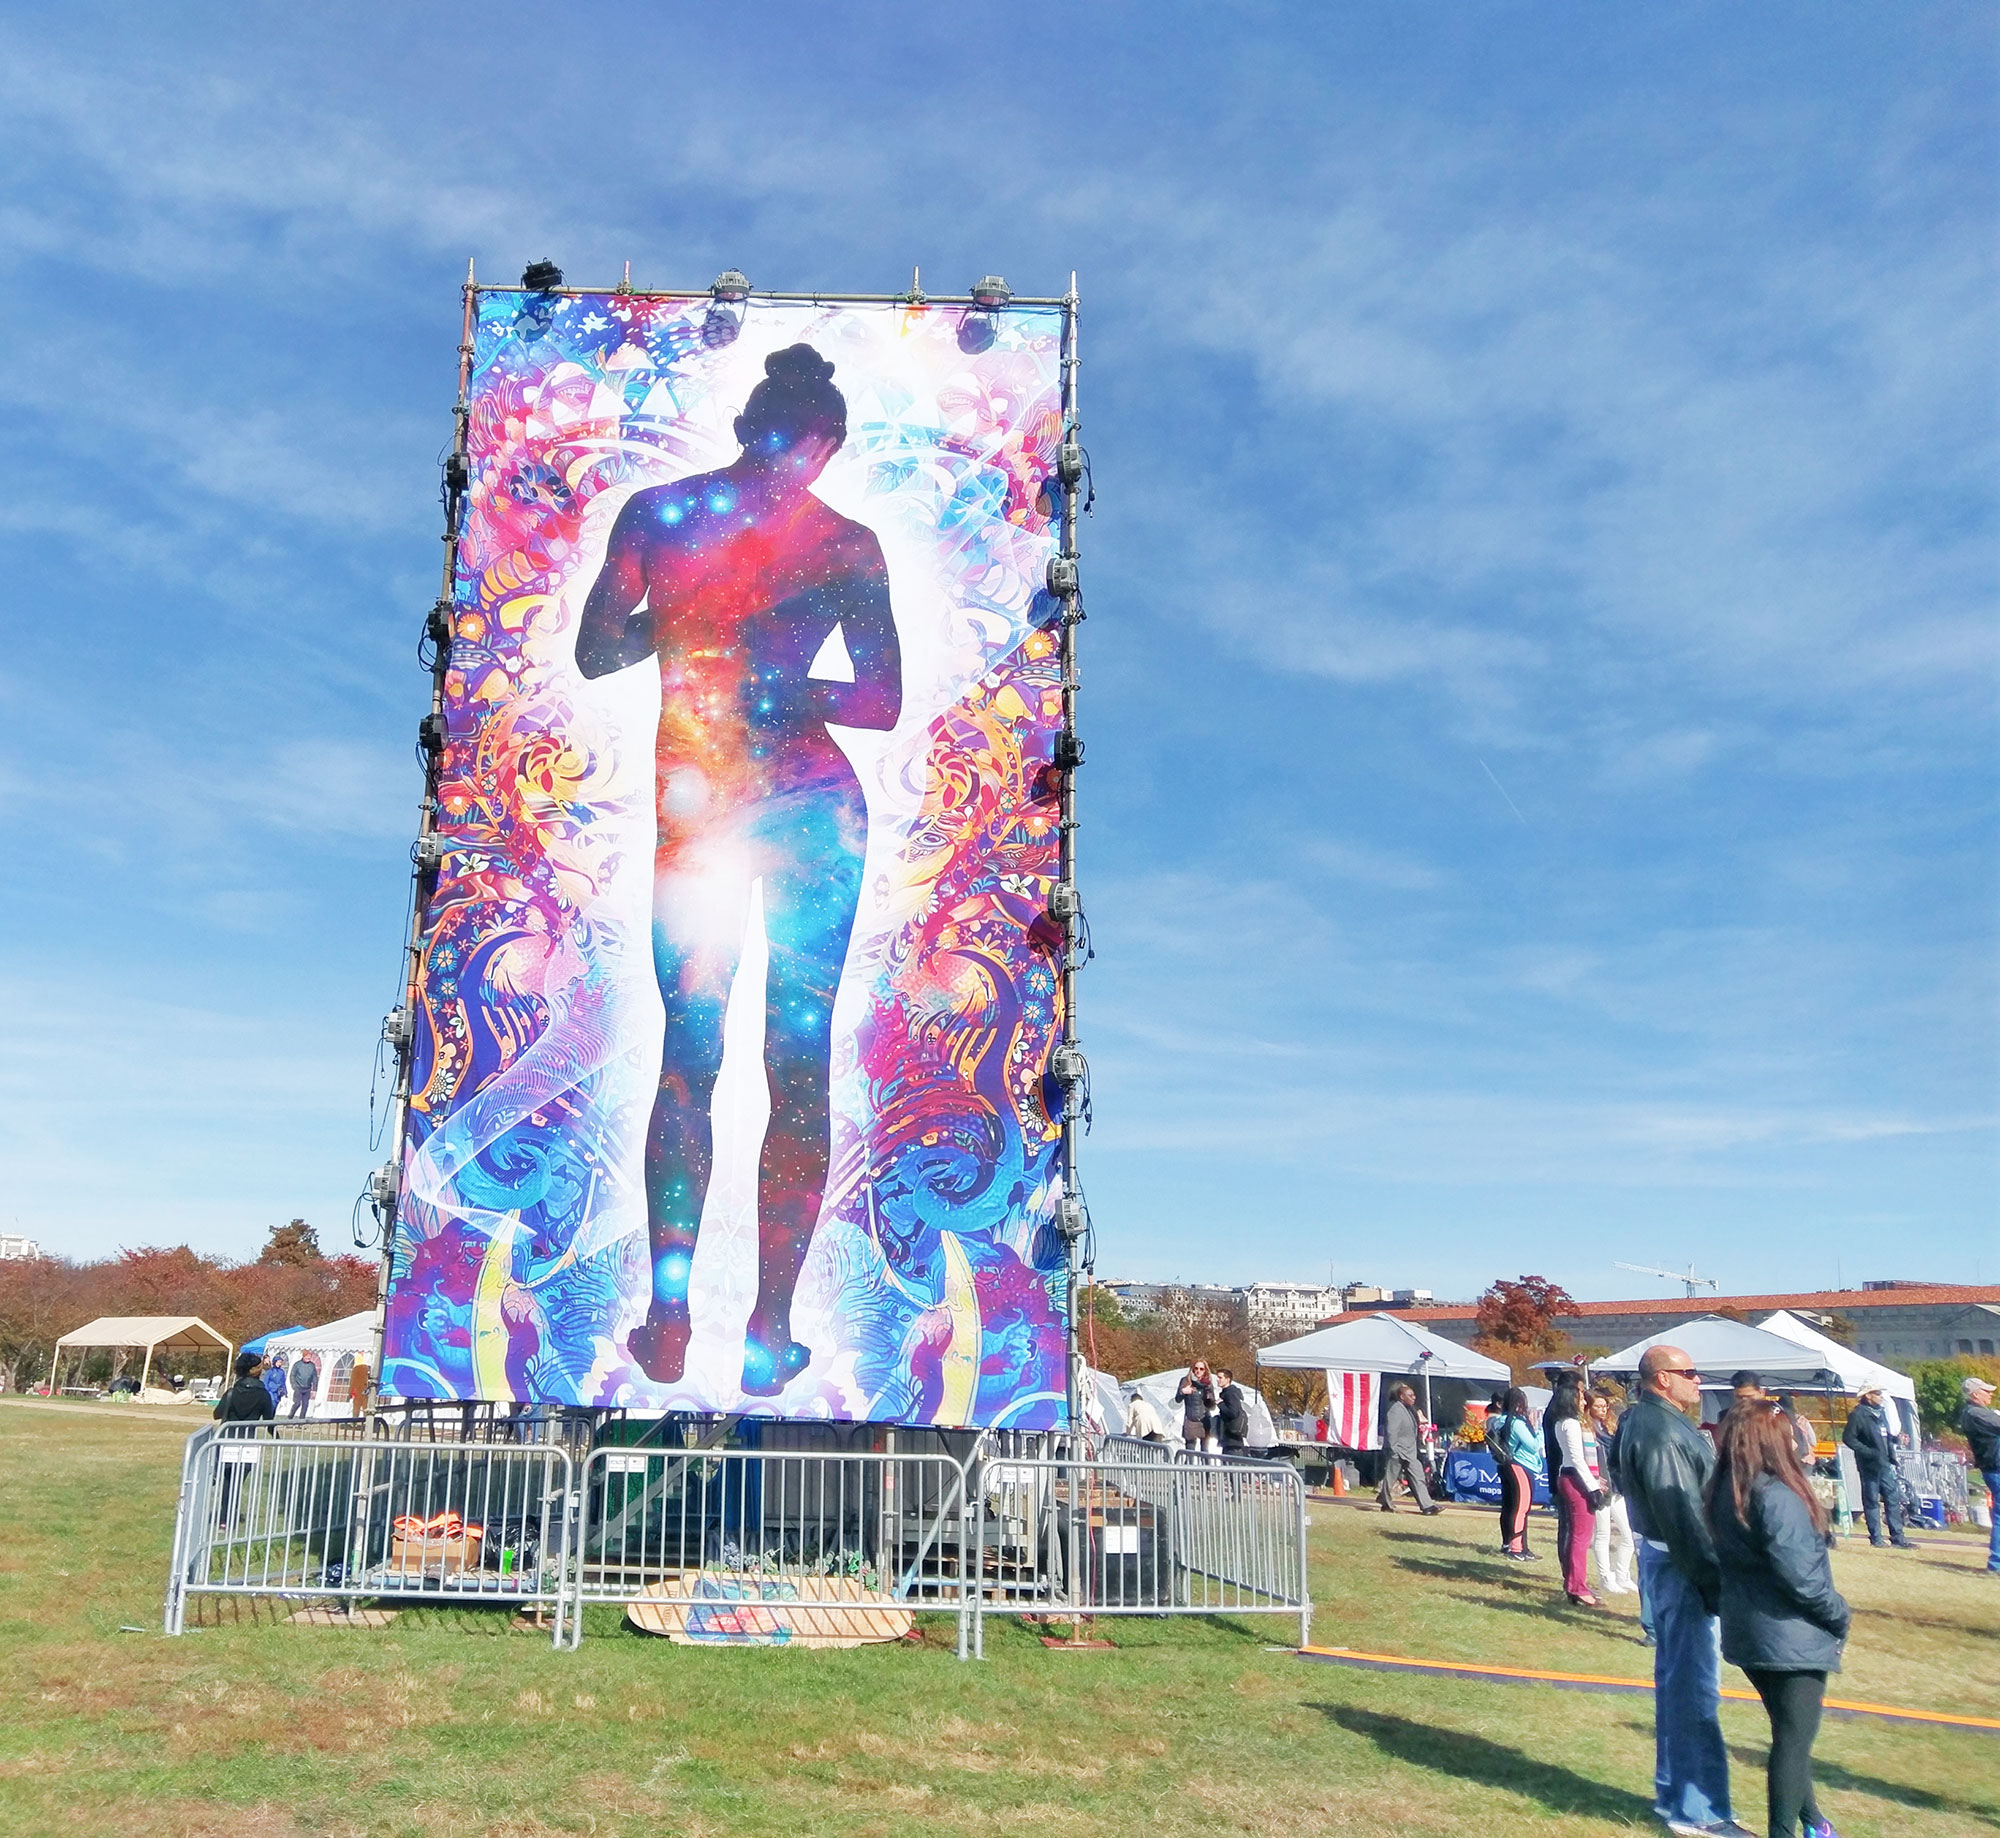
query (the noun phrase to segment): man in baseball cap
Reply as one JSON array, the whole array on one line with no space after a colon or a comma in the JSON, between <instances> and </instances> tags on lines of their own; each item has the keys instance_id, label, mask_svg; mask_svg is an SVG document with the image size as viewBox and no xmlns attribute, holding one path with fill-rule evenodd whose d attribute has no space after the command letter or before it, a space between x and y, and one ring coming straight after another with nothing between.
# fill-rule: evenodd
<instances>
[{"instance_id":1,"label":"man in baseball cap","mask_svg":"<svg viewBox=\"0 0 2000 1838\"><path fill-rule=\"evenodd\" d=\"M1879 1383L1865 1385L1847 1423L1842 1440L1853 1453L1860 1483L1865 1520L1871 1544L1912 1548L1904 1529L1900 1482L1895 1463L1897 1432L1890 1419Z\"/></svg>"},{"instance_id":2,"label":"man in baseball cap","mask_svg":"<svg viewBox=\"0 0 2000 1838\"><path fill-rule=\"evenodd\" d=\"M1962 1404L1957 1424L1969 1443L1974 1464L1980 1470L1987 1491L1991 1524L1988 1574L2000 1574L2000 1411L1994 1410L1995 1388L1991 1382L1976 1376L1968 1376L1961 1382Z\"/></svg>"}]
</instances>

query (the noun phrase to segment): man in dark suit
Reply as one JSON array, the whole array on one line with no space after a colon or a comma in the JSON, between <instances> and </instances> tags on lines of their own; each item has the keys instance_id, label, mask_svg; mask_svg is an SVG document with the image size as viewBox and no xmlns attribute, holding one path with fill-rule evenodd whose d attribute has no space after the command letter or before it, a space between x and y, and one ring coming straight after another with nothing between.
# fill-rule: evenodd
<instances>
[{"instance_id":1,"label":"man in dark suit","mask_svg":"<svg viewBox=\"0 0 2000 1838\"><path fill-rule=\"evenodd\" d=\"M1904 1530L1901 1499L1901 1484L1895 1467L1896 1433L1891 1426L1879 1386L1864 1388L1843 1432L1843 1442L1853 1453L1861 1487L1863 1510L1871 1544L1878 1547L1888 1544L1905 1549L1913 1548ZM1888 1537L1883 1537L1883 1519L1886 1514Z\"/></svg>"},{"instance_id":2,"label":"man in dark suit","mask_svg":"<svg viewBox=\"0 0 2000 1838\"><path fill-rule=\"evenodd\" d=\"M1218 1371L1221 1387L1218 1398L1218 1413L1222 1451L1226 1454L1240 1454L1245 1452L1249 1427L1249 1415L1245 1398L1230 1369L1225 1368Z\"/></svg>"}]
</instances>

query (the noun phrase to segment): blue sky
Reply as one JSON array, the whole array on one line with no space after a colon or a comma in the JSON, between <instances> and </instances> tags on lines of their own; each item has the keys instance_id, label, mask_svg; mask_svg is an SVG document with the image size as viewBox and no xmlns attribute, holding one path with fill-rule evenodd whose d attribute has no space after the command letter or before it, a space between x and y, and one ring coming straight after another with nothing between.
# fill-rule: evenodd
<instances>
[{"instance_id":1,"label":"blue sky","mask_svg":"<svg viewBox=\"0 0 2000 1838\"><path fill-rule=\"evenodd\" d=\"M728 265L771 287L948 291L995 270L1025 293L1084 289L1083 412L1101 498L1086 531L1084 874L1098 949L1081 1005L1098 1115L1084 1164L1105 1274L1230 1281L1337 1274L1462 1294L1526 1269L1592 1296L1664 1292L1613 1263L1696 1263L1741 1290L1903 1277L2000 1281L1995 774L1995 24L1987 8L1117 5L1027 13L762 5L582 13L495 4L466 9L0 9L0 263L12 361L1 369L0 806L11 896L0 910L0 1220L75 1255L164 1240L243 1256L295 1212L337 1245L366 1168L374 1035L396 994L424 683L412 651L437 575L436 459L448 433L460 282L468 255L497 280L548 254L577 282L697 287Z\"/></svg>"}]
</instances>

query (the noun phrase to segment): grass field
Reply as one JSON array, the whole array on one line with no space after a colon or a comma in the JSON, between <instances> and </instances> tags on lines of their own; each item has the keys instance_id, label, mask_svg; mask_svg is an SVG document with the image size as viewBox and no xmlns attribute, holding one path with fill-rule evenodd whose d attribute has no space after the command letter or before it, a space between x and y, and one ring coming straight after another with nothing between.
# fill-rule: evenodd
<instances>
[{"instance_id":1,"label":"grass field","mask_svg":"<svg viewBox=\"0 0 2000 1838\"><path fill-rule=\"evenodd\" d=\"M381 1631L286 1626L245 1609L170 1641L157 1633L184 1416L0 1401L0 1830L123 1834L768 1833L1201 1833L1590 1834L1650 1829L1651 1711L1649 1699L1356 1672L1270 1650L1295 1624L1131 1621L1102 1626L1115 1651L1051 1652L1014 1624L990 1623L984 1664L957 1663L948 1621L929 1625L924 1644L836 1653L688 1650L626 1633L614 1613L593 1611L581 1651L561 1654L496 1614L406 1611ZM1313 1508L1315 1641L1382 1652L1648 1677L1632 1612L1570 1609L1546 1564L1518 1568L1493 1556L1494 1518L1466 1510L1423 1521L1324 1501ZM1835 1576L1858 1611L1841 1696L2000 1718L2000 1582L1983 1574L1983 1546L1964 1540L1915 1553L1842 1550ZM2000 1831L2000 1736L1829 1720L1819 1743L1821 1802L1847 1838L1944 1838ZM1739 1816L1761 1831L1765 1722L1755 1705L1725 1707Z\"/></svg>"}]
</instances>

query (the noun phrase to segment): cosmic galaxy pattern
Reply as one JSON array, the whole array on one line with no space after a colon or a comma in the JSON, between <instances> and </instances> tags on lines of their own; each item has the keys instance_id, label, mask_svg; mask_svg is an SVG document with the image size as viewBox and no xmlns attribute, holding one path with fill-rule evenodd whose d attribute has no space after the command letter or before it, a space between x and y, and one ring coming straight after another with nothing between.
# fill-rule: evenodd
<instances>
[{"instance_id":1,"label":"cosmic galaxy pattern","mask_svg":"<svg viewBox=\"0 0 2000 1838\"><path fill-rule=\"evenodd\" d=\"M705 339L706 300L478 294L465 509L453 606L438 820L447 858L423 925L414 1071L382 1379L388 1393L1035 1429L1061 1423L1066 1312L1049 1051L1060 1028L1059 937L1044 917L1057 863L1059 806L1049 762L1061 715L1057 610L1040 586L1058 525L1059 311L1010 308L987 349L964 349L961 308L749 303L734 341ZM773 376L810 394L828 368L845 424L804 461L810 491L756 470L764 451L806 453L810 416L752 413L753 394Z\"/></svg>"}]
</instances>

